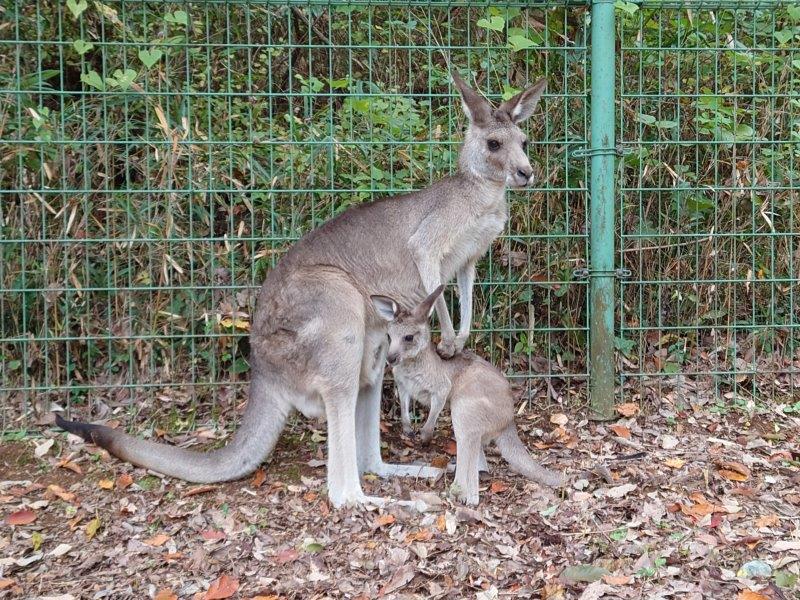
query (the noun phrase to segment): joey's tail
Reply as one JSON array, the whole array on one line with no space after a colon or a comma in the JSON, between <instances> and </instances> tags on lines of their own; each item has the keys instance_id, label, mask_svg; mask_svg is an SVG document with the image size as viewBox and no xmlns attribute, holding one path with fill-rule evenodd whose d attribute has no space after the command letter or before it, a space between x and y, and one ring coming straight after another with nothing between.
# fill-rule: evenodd
<instances>
[{"instance_id":1,"label":"joey's tail","mask_svg":"<svg viewBox=\"0 0 800 600\"><path fill-rule=\"evenodd\" d=\"M57 413L55 422L59 427L107 450L116 457L136 465L191 482L208 483L239 479L255 470L273 449L287 420L291 407L287 402L282 402L275 395L276 390L270 390L262 377L254 376L250 386L250 396L240 426L229 443L223 448L207 452L192 451L136 438L105 426L64 420Z\"/></svg>"},{"instance_id":2,"label":"joey's tail","mask_svg":"<svg viewBox=\"0 0 800 600\"><path fill-rule=\"evenodd\" d=\"M495 440L502 456L508 463L512 470L538 483L552 487L561 487L566 480L563 474L546 469L533 459L519 437L513 421Z\"/></svg>"}]
</instances>

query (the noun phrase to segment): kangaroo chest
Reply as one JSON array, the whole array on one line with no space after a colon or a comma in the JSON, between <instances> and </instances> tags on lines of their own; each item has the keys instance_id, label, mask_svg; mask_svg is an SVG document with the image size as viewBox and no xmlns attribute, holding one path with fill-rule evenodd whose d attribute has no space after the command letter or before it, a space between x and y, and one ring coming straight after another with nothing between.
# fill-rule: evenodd
<instances>
[{"instance_id":1,"label":"kangaroo chest","mask_svg":"<svg viewBox=\"0 0 800 600\"><path fill-rule=\"evenodd\" d=\"M470 221L454 244L451 250L443 257L442 272L446 276L442 279L448 279L467 263L474 262L486 253L494 239L503 231L508 217L508 208L504 195L479 210L476 214L466 217Z\"/></svg>"},{"instance_id":2,"label":"kangaroo chest","mask_svg":"<svg viewBox=\"0 0 800 600\"><path fill-rule=\"evenodd\" d=\"M432 373L425 369L421 369L406 365L400 365L392 370L397 385L416 401L429 407L433 397L448 397L451 389L451 383L448 377L443 373Z\"/></svg>"}]
</instances>

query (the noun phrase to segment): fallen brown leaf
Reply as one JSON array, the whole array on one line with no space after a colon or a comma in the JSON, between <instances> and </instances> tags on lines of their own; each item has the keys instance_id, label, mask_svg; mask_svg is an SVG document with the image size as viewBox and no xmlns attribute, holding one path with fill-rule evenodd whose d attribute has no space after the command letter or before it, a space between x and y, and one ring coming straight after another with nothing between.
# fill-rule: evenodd
<instances>
[{"instance_id":1,"label":"fallen brown leaf","mask_svg":"<svg viewBox=\"0 0 800 600\"><path fill-rule=\"evenodd\" d=\"M144 544L154 547L159 547L165 544L170 538L170 536L163 534L158 534L154 536L143 541Z\"/></svg>"},{"instance_id":2,"label":"fallen brown leaf","mask_svg":"<svg viewBox=\"0 0 800 600\"><path fill-rule=\"evenodd\" d=\"M189 497L210 492L215 490L220 487L217 485L201 485L189 489L183 493L183 497Z\"/></svg>"},{"instance_id":3,"label":"fallen brown leaf","mask_svg":"<svg viewBox=\"0 0 800 600\"><path fill-rule=\"evenodd\" d=\"M99 528L101 523L99 518L96 517L86 524L84 530L86 535L87 541L93 538L97 532Z\"/></svg>"},{"instance_id":4,"label":"fallen brown leaf","mask_svg":"<svg viewBox=\"0 0 800 600\"><path fill-rule=\"evenodd\" d=\"M768 596L748 589L740 592L737 597L737 600L771 600Z\"/></svg>"},{"instance_id":5,"label":"fallen brown leaf","mask_svg":"<svg viewBox=\"0 0 800 600\"><path fill-rule=\"evenodd\" d=\"M250 484L254 487L260 487L266 480L266 474L263 468L260 468L255 471Z\"/></svg>"},{"instance_id":6,"label":"fallen brown leaf","mask_svg":"<svg viewBox=\"0 0 800 600\"><path fill-rule=\"evenodd\" d=\"M492 493L501 493L509 489L508 485L501 481L493 481L491 484L490 489Z\"/></svg>"},{"instance_id":7,"label":"fallen brown leaf","mask_svg":"<svg viewBox=\"0 0 800 600\"><path fill-rule=\"evenodd\" d=\"M114 481L109 479L103 479L98 481L98 486L102 489L110 490L113 489L114 485Z\"/></svg>"},{"instance_id":8,"label":"fallen brown leaf","mask_svg":"<svg viewBox=\"0 0 800 600\"><path fill-rule=\"evenodd\" d=\"M739 482L747 481L750 477L750 470L744 465L740 463L731 461L729 462L721 462L716 465L719 474L726 479Z\"/></svg>"},{"instance_id":9,"label":"fallen brown leaf","mask_svg":"<svg viewBox=\"0 0 800 600\"><path fill-rule=\"evenodd\" d=\"M614 424L609 426L609 430L610 429L618 436L625 439L629 439L631 437L631 433L629 428L623 425Z\"/></svg>"},{"instance_id":10,"label":"fallen brown leaf","mask_svg":"<svg viewBox=\"0 0 800 600\"><path fill-rule=\"evenodd\" d=\"M410 533L405 537L405 542L409 544L416 541L428 541L433 537L433 532L426 528L422 528L415 532Z\"/></svg>"},{"instance_id":11,"label":"fallen brown leaf","mask_svg":"<svg viewBox=\"0 0 800 600\"><path fill-rule=\"evenodd\" d=\"M10 514L6 518L6 523L13 526L26 525L34 522L37 518L37 514L31 509L23 509Z\"/></svg>"},{"instance_id":12,"label":"fallen brown leaf","mask_svg":"<svg viewBox=\"0 0 800 600\"><path fill-rule=\"evenodd\" d=\"M620 576L610 575L606 575L601 578L606 584L618 586L623 585L628 585L634 579L630 576L626 576L624 575Z\"/></svg>"},{"instance_id":13,"label":"fallen brown leaf","mask_svg":"<svg viewBox=\"0 0 800 600\"><path fill-rule=\"evenodd\" d=\"M450 459L446 456L438 456L431 460L431 466L442 469L446 468L450 461Z\"/></svg>"},{"instance_id":14,"label":"fallen brown leaf","mask_svg":"<svg viewBox=\"0 0 800 600\"><path fill-rule=\"evenodd\" d=\"M44 497L54 496L59 498L67 502L72 502L76 497L74 493L68 492L64 490L60 486L53 484L47 486L47 490Z\"/></svg>"},{"instance_id":15,"label":"fallen brown leaf","mask_svg":"<svg viewBox=\"0 0 800 600\"><path fill-rule=\"evenodd\" d=\"M396 519L395 519L394 515L390 514L383 514L375 519L375 523L376 527L380 527L394 523Z\"/></svg>"},{"instance_id":16,"label":"fallen brown leaf","mask_svg":"<svg viewBox=\"0 0 800 600\"><path fill-rule=\"evenodd\" d=\"M457 446L455 441L451 439L446 442L444 447L444 451L451 456L456 456L457 452Z\"/></svg>"},{"instance_id":17,"label":"fallen brown leaf","mask_svg":"<svg viewBox=\"0 0 800 600\"><path fill-rule=\"evenodd\" d=\"M667 467L675 469L679 469L685 465L685 460L678 458L665 459L664 463Z\"/></svg>"},{"instance_id":18,"label":"fallen brown leaf","mask_svg":"<svg viewBox=\"0 0 800 600\"><path fill-rule=\"evenodd\" d=\"M210 530L205 530L200 533L201 537L206 540L220 540L225 539L226 536L224 532L218 530L208 529Z\"/></svg>"},{"instance_id":19,"label":"fallen brown leaf","mask_svg":"<svg viewBox=\"0 0 800 600\"><path fill-rule=\"evenodd\" d=\"M566 414L560 413L556 413L550 416L550 423L562 426L567 424L569 419Z\"/></svg>"},{"instance_id":20,"label":"fallen brown leaf","mask_svg":"<svg viewBox=\"0 0 800 600\"><path fill-rule=\"evenodd\" d=\"M228 598L234 595L239 587L239 581L224 574L213 582L207 591L204 597L204 600L220 600Z\"/></svg>"},{"instance_id":21,"label":"fallen brown leaf","mask_svg":"<svg viewBox=\"0 0 800 600\"><path fill-rule=\"evenodd\" d=\"M60 468L64 468L72 471L78 474L83 474L81 467L77 464L73 462L66 459L61 460L57 466Z\"/></svg>"},{"instance_id":22,"label":"fallen brown leaf","mask_svg":"<svg viewBox=\"0 0 800 600\"><path fill-rule=\"evenodd\" d=\"M117 487L122 490L127 489L133 483L133 479L131 475L126 473L123 473L117 478L116 483Z\"/></svg>"},{"instance_id":23,"label":"fallen brown leaf","mask_svg":"<svg viewBox=\"0 0 800 600\"><path fill-rule=\"evenodd\" d=\"M624 403L616 406L616 411L621 415L625 417L631 417L639 413L640 409L638 404L634 403Z\"/></svg>"},{"instance_id":24,"label":"fallen brown leaf","mask_svg":"<svg viewBox=\"0 0 800 600\"><path fill-rule=\"evenodd\" d=\"M9 578L0 578L0 590L2 590L12 586L15 585L15 581L13 579Z\"/></svg>"},{"instance_id":25,"label":"fallen brown leaf","mask_svg":"<svg viewBox=\"0 0 800 600\"><path fill-rule=\"evenodd\" d=\"M177 600L177 596L171 589L165 588L158 591L155 596L153 600Z\"/></svg>"},{"instance_id":26,"label":"fallen brown leaf","mask_svg":"<svg viewBox=\"0 0 800 600\"><path fill-rule=\"evenodd\" d=\"M756 527L772 527L778 525L780 520L777 515L772 514L760 517L755 521Z\"/></svg>"},{"instance_id":27,"label":"fallen brown leaf","mask_svg":"<svg viewBox=\"0 0 800 600\"><path fill-rule=\"evenodd\" d=\"M560 583L554 582L545 585L542 591L542 600L565 600L565 589Z\"/></svg>"},{"instance_id":28,"label":"fallen brown leaf","mask_svg":"<svg viewBox=\"0 0 800 600\"><path fill-rule=\"evenodd\" d=\"M278 565L281 565L292 562L300 557L300 553L294 548L290 548L280 552L275 556L275 560Z\"/></svg>"},{"instance_id":29,"label":"fallen brown leaf","mask_svg":"<svg viewBox=\"0 0 800 600\"><path fill-rule=\"evenodd\" d=\"M441 532L444 532L446 529L446 519L444 514L440 514L437 519L436 524L437 529Z\"/></svg>"},{"instance_id":30,"label":"fallen brown leaf","mask_svg":"<svg viewBox=\"0 0 800 600\"><path fill-rule=\"evenodd\" d=\"M309 491L303 495L303 500L310 503L314 501L318 498L319 494L318 493L313 491Z\"/></svg>"}]
</instances>

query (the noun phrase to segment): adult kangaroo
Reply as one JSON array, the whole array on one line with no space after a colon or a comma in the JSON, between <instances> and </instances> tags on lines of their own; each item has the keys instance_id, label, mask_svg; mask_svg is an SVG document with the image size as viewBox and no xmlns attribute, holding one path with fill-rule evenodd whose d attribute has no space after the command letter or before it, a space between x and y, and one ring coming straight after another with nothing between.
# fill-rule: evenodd
<instances>
[{"instance_id":1,"label":"adult kangaroo","mask_svg":"<svg viewBox=\"0 0 800 600\"><path fill-rule=\"evenodd\" d=\"M372 472L380 476L431 476L440 473L437 468L383 463L380 453L380 404L387 343L387 325L374 308L369 296L384 294L407 306L416 306L438 286L456 276L460 297L460 322L457 336L442 296L434 304L443 334L438 352L449 357L462 348L470 332L475 262L485 253L508 219L504 188L530 186L534 176L526 154L527 138L518 125L532 114L546 86L544 79L494 109L485 98L470 88L455 72L451 73L469 121L456 172L421 191L355 206L301 238L268 275L259 294L251 328L251 376L249 400L238 430L225 448L203 453L142 440L107 427L57 419L57 425L103 447L120 459L181 479L203 483L238 479L255 470L273 449L291 412L296 409L308 417L327 417L328 439L327 479L329 499L334 506L380 500L363 495L359 473Z\"/></svg>"}]
</instances>

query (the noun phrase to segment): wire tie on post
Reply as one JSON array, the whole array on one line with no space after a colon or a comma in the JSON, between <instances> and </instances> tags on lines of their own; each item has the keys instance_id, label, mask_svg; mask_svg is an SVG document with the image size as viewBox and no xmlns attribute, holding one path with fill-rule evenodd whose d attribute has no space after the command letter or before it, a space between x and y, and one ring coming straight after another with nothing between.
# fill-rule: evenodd
<instances>
[{"instance_id":1,"label":"wire tie on post","mask_svg":"<svg viewBox=\"0 0 800 600\"><path fill-rule=\"evenodd\" d=\"M571 155L574 158L589 158L594 156L607 155L614 155L620 157L626 156L632 153L634 149L621 145L614 147L592 148L580 148L573 151Z\"/></svg>"},{"instance_id":2,"label":"wire tie on post","mask_svg":"<svg viewBox=\"0 0 800 600\"><path fill-rule=\"evenodd\" d=\"M597 270L586 268L578 268L573 271L573 278L578 279L585 279L598 276L612 276L621 279L629 279L632 275L631 269L626 268L619 268L612 270Z\"/></svg>"}]
</instances>

